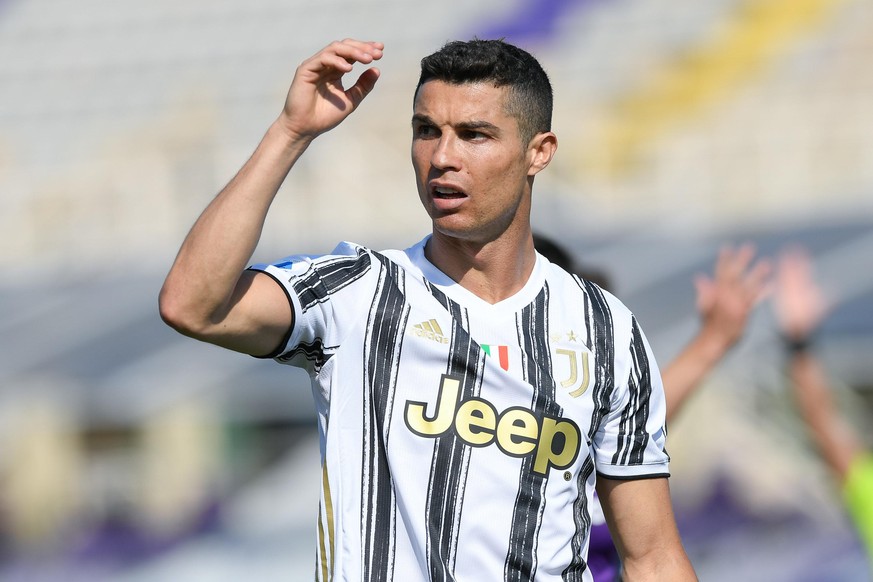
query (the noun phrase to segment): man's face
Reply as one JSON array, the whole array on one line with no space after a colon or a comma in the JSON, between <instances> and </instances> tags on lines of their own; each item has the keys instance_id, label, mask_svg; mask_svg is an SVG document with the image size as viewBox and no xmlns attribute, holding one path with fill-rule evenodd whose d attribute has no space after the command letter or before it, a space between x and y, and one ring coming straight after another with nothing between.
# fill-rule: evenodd
<instances>
[{"instance_id":1,"label":"man's face","mask_svg":"<svg viewBox=\"0 0 873 582\"><path fill-rule=\"evenodd\" d=\"M487 242L499 236L514 222L529 219L530 193L530 178L538 171L532 168L533 152L521 141L517 120L507 113L504 101L508 89L494 87L488 83L452 84L432 79L421 86L415 100L412 124L413 135L411 153L420 199L433 222L435 232L456 238L476 242Z\"/></svg>"}]
</instances>

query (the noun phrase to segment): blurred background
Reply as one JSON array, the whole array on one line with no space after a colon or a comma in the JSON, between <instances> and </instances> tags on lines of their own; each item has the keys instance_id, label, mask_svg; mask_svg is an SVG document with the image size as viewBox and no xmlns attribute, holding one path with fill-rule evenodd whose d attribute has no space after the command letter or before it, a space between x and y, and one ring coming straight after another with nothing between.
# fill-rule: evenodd
<instances>
[{"instance_id":1,"label":"blurred background","mask_svg":"<svg viewBox=\"0 0 873 582\"><path fill-rule=\"evenodd\" d=\"M534 227L570 248L584 265L607 270L617 294L636 312L662 365L678 352L697 327L692 276L710 270L722 243L752 241L764 256L775 256L785 245L804 244L835 306L816 342L843 410L873 445L873 3L868 0L453 0L254 0L118 1L0 0L0 580L296 580L312 578L320 469L312 400L304 373L184 339L159 322L157 294L179 244L201 210L243 163L279 112L296 65L332 40L350 37L385 41L379 85L353 117L314 144L284 185L253 261L269 261L294 252L327 252L341 239L379 248L409 246L430 229L416 197L408 152L411 103L420 58L452 39L505 37L535 53L550 73L556 92L554 127L561 143L556 160L536 181ZM746 337L671 426L672 488L680 529L702 581L869 581L864 554L840 502L839 491L811 446L785 385L784 356L769 304L758 308Z\"/></svg>"}]
</instances>

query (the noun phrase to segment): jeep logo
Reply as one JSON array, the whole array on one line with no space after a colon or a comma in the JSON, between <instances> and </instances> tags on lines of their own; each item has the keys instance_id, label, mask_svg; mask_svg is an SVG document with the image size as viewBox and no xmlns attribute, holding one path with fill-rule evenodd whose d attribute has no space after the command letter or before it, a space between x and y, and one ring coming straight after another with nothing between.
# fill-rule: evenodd
<instances>
[{"instance_id":1,"label":"jeep logo","mask_svg":"<svg viewBox=\"0 0 873 582\"><path fill-rule=\"evenodd\" d=\"M428 438L436 438L453 431L465 443L474 447L484 447L495 443L504 454L514 457L534 456L533 471L540 474L546 474L549 468L565 469L573 463L578 455L580 443L580 430L572 420L546 415L538 416L523 407L510 407L499 414L495 407L488 401L475 397L459 402L460 381L456 378L443 374L441 381L434 414L429 417L426 402L407 401L404 416L407 427L415 434Z\"/></svg>"}]
</instances>

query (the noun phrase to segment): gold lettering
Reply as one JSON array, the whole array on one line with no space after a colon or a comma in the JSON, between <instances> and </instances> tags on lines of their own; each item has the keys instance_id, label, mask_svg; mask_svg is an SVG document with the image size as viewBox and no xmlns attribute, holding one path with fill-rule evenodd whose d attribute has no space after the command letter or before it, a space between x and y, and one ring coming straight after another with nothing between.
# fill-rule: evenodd
<instances>
[{"instance_id":1,"label":"gold lettering","mask_svg":"<svg viewBox=\"0 0 873 582\"><path fill-rule=\"evenodd\" d=\"M575 459L579 449L580 435L578 427L571 421L544 417L540 437L535 457L533 470L538 473L545 474L551 465L559 470L569 467ZM556 451L554 446L558 435L563 435L563 442L560 450Z\"/></svg>"},{"instance_id":2,"label":"gold lettering","mask_svg":"<svg viewBox=\"0 0 873 582\"><path fill-rule=\"evenodd\" d=\"M436 412L433 417L428 417L426 412L427 402L406 401L405 420L407 425L413 433L427 437L433 437L441 435L448 431L453 424L456 412L460 387L460 383L458 379L443 374L441 381L439 392L437 397Z\"/></svg>"},{"instance_id":3,"label":"gold lettering","mask_svg":"<svg viewBox=\"0 0 873 582\"><path fill-rule=\"evenodd\" d=\"M571 420L546 416L541 418L525 408L513 407L506 409L498 416L497 411L491 403L481 398L471 398L459 403L460 391L460 380L447 375L442 375L433 414L428 416L428 402L407 401L404 416L405 423L412 432L423 437L434 438L439 437L454 429L459 439L470 446L479 447L487 446L496 441L498 447L504 454L514 457L523 457L534 454L533 471L540 474L546 474L550 468L565 469L575 461L579 451L581 439L578 426Z\"/></svg>"},{"instance_id":4,"label":"gold lettering","mask_svg":"<svg viewBox=\"0 0 873 582\"><path fill-rule=\"evenodd\" d=\"M509 408L502 413L497 427L497 445L505 453L511 456L521 457L531 453L536 447L536 443L539 432L539 428L536 417L529 411L521 408Z\"/></svg>"},{"instance_id":5,"label":"gold lettering","mask_svg":"<svg viewBox=\"0 0 873 582\"><path fill-rule=\"evenodd\" d=\"M463 441L473 446L486 446L494 440L494 432L497 425L496 418L496 411L491 404L483 400L474 398L466 401L458 408L455 423L456 432Z\"/></svg>"}]
</instances>

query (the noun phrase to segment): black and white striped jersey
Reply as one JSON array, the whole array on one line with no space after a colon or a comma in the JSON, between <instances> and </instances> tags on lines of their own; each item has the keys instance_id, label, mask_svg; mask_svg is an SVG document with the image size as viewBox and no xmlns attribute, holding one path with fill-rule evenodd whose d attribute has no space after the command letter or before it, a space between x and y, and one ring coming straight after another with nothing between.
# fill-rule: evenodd
<instances>
[{"instance_id":1,"label":"black and white striped jersey","mask_svg":"<svg viewBox=\"0 0 873 582\"><path fill-rule=\"evenodd\" d=\"M296 319L286 344L274 356L277 361L305 368L311 376L321 436L323 479L318 525L317 580L360 580L369 581L592 580L586 564L595 473L618 478L639 478L668 475L668 457L664 449L664 396L659 373L646 339L631 312L610 294L539 257L527 285L515 295L492 306L451 280L423 257L426 239L406 250L377 252L344 242L330 255L314 257L295 256L271 265L253 266L271 275L287 291Z\"/></svg>"}]
</instances>

